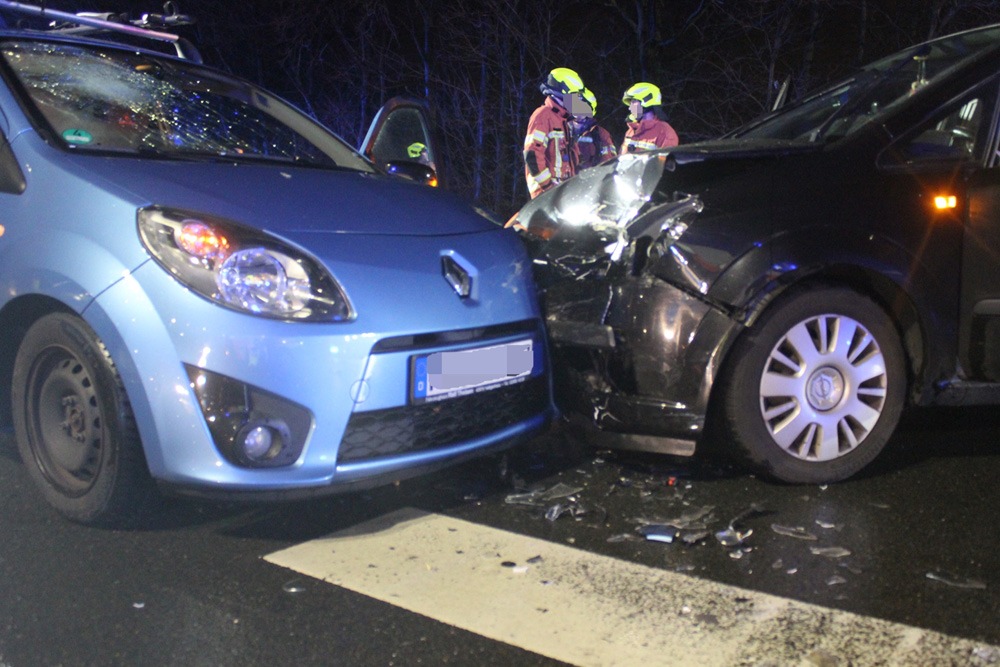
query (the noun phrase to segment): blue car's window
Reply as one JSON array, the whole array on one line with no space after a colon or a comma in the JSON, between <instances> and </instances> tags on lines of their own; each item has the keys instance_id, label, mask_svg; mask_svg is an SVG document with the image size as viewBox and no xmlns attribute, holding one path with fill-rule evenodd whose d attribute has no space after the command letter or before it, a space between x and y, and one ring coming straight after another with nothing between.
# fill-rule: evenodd
<instances>
[{"instance_id":1,"label":"blue car's window","mask_svg":"<svg viewBox=\"0 0 1000 667\"><path fill-rule=\"evenodd\" d=\"M803 101L799 104L736 132L735 136L742 138L793 140L816 142L838 139L848 135L876 119L961 63L982 52L1000 46L1000 28L992 27L957 34L905 50L869 65L855 76Z\"/></svg>"},{"instance_id":2,"label":"blue car's window","mask_svg":"<svg viewBox=\"0 0 1000 667\"><path fill-rule=\"evenodd\" d=\"M312 166L343 167L371 172L371 166L347 145L296 110L261 89L203 68L134 52L26 40L3 42L2 56L26 89L31 101L61 140L76 150L183 157L189 159L199 157L280 161Z\"/></svg>"}]
</instances>

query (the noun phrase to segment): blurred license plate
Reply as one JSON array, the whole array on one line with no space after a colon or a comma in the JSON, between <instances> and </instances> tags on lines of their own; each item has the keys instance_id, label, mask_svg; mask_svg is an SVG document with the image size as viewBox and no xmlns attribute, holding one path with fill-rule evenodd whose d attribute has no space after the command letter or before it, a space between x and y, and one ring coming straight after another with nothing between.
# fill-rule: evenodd
<instances>
[{"instance_id":1,"label":"blurred license plate","mask_svg":"<svg viewBox=\"0 0 1000 667\"><path fill-rule=\"evenodd\" d=\"M462 396L522 382L532 374L534 363L533 341L529 339L500 345L456 351L440 352L414 357L412 363L413 367L411 393L414 402L436 401Z\"/></svg>"}]
</instances>

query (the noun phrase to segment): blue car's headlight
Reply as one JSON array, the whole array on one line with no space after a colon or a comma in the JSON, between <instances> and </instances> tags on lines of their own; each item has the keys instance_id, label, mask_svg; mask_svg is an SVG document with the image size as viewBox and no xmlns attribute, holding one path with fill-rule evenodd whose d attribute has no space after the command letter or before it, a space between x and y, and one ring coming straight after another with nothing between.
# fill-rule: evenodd
<instances>
[{"instance_id":1,"label":"blue car's headlight","mask_svg":"<svg viewBox=\"0 0 1000 667\"><path fill-rule=\"evenodd\" d=\"M138 228L140 238L155 260L182 283L199 294L223 306L264 317L301 321L343 321L353 319L355 314L345 293L335 279L319 263L302 252L263 232L199 213L159 207L149 207L138 211Z\"/></svg>"}]
</instances>

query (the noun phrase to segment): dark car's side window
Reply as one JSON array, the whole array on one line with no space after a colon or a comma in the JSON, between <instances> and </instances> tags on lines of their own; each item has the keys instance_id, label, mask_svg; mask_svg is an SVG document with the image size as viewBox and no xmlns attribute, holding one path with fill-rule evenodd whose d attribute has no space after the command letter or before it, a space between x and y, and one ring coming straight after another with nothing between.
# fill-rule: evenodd
<instances>
[{"instance_id":1,"label":"dark car's side window","mask_svg":"<svg viewBox=\"0 0 1000 667\"><path fill-rule=\"evenodd\" d=\"M910 162L950 160L963 161L973 159L976 155L976 148L983 128L984 102L978 96L944 113L927 124L908 142L901 146L901 153Z\"/></svg>"}]
</instances>

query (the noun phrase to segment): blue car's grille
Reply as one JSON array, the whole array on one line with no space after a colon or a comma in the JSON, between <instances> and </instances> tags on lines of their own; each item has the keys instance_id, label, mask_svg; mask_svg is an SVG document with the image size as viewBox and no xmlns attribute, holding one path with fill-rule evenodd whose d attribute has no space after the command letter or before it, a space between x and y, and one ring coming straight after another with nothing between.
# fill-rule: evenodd
<instances>
[{"instance_id":1,"label":"blue car's grille","mask_svg":"<svg viewBox=\"0 0 1000 667\"><path fill-rule=\"evenodd\" d=\"M461 442L484 436L529 418L546 410L548 406L546 376L539 376L516 385L449 400L354 414L349 421L338 458L340 462L367 460L387 456L445 447Z\"/></svg>"}]
</instances>

